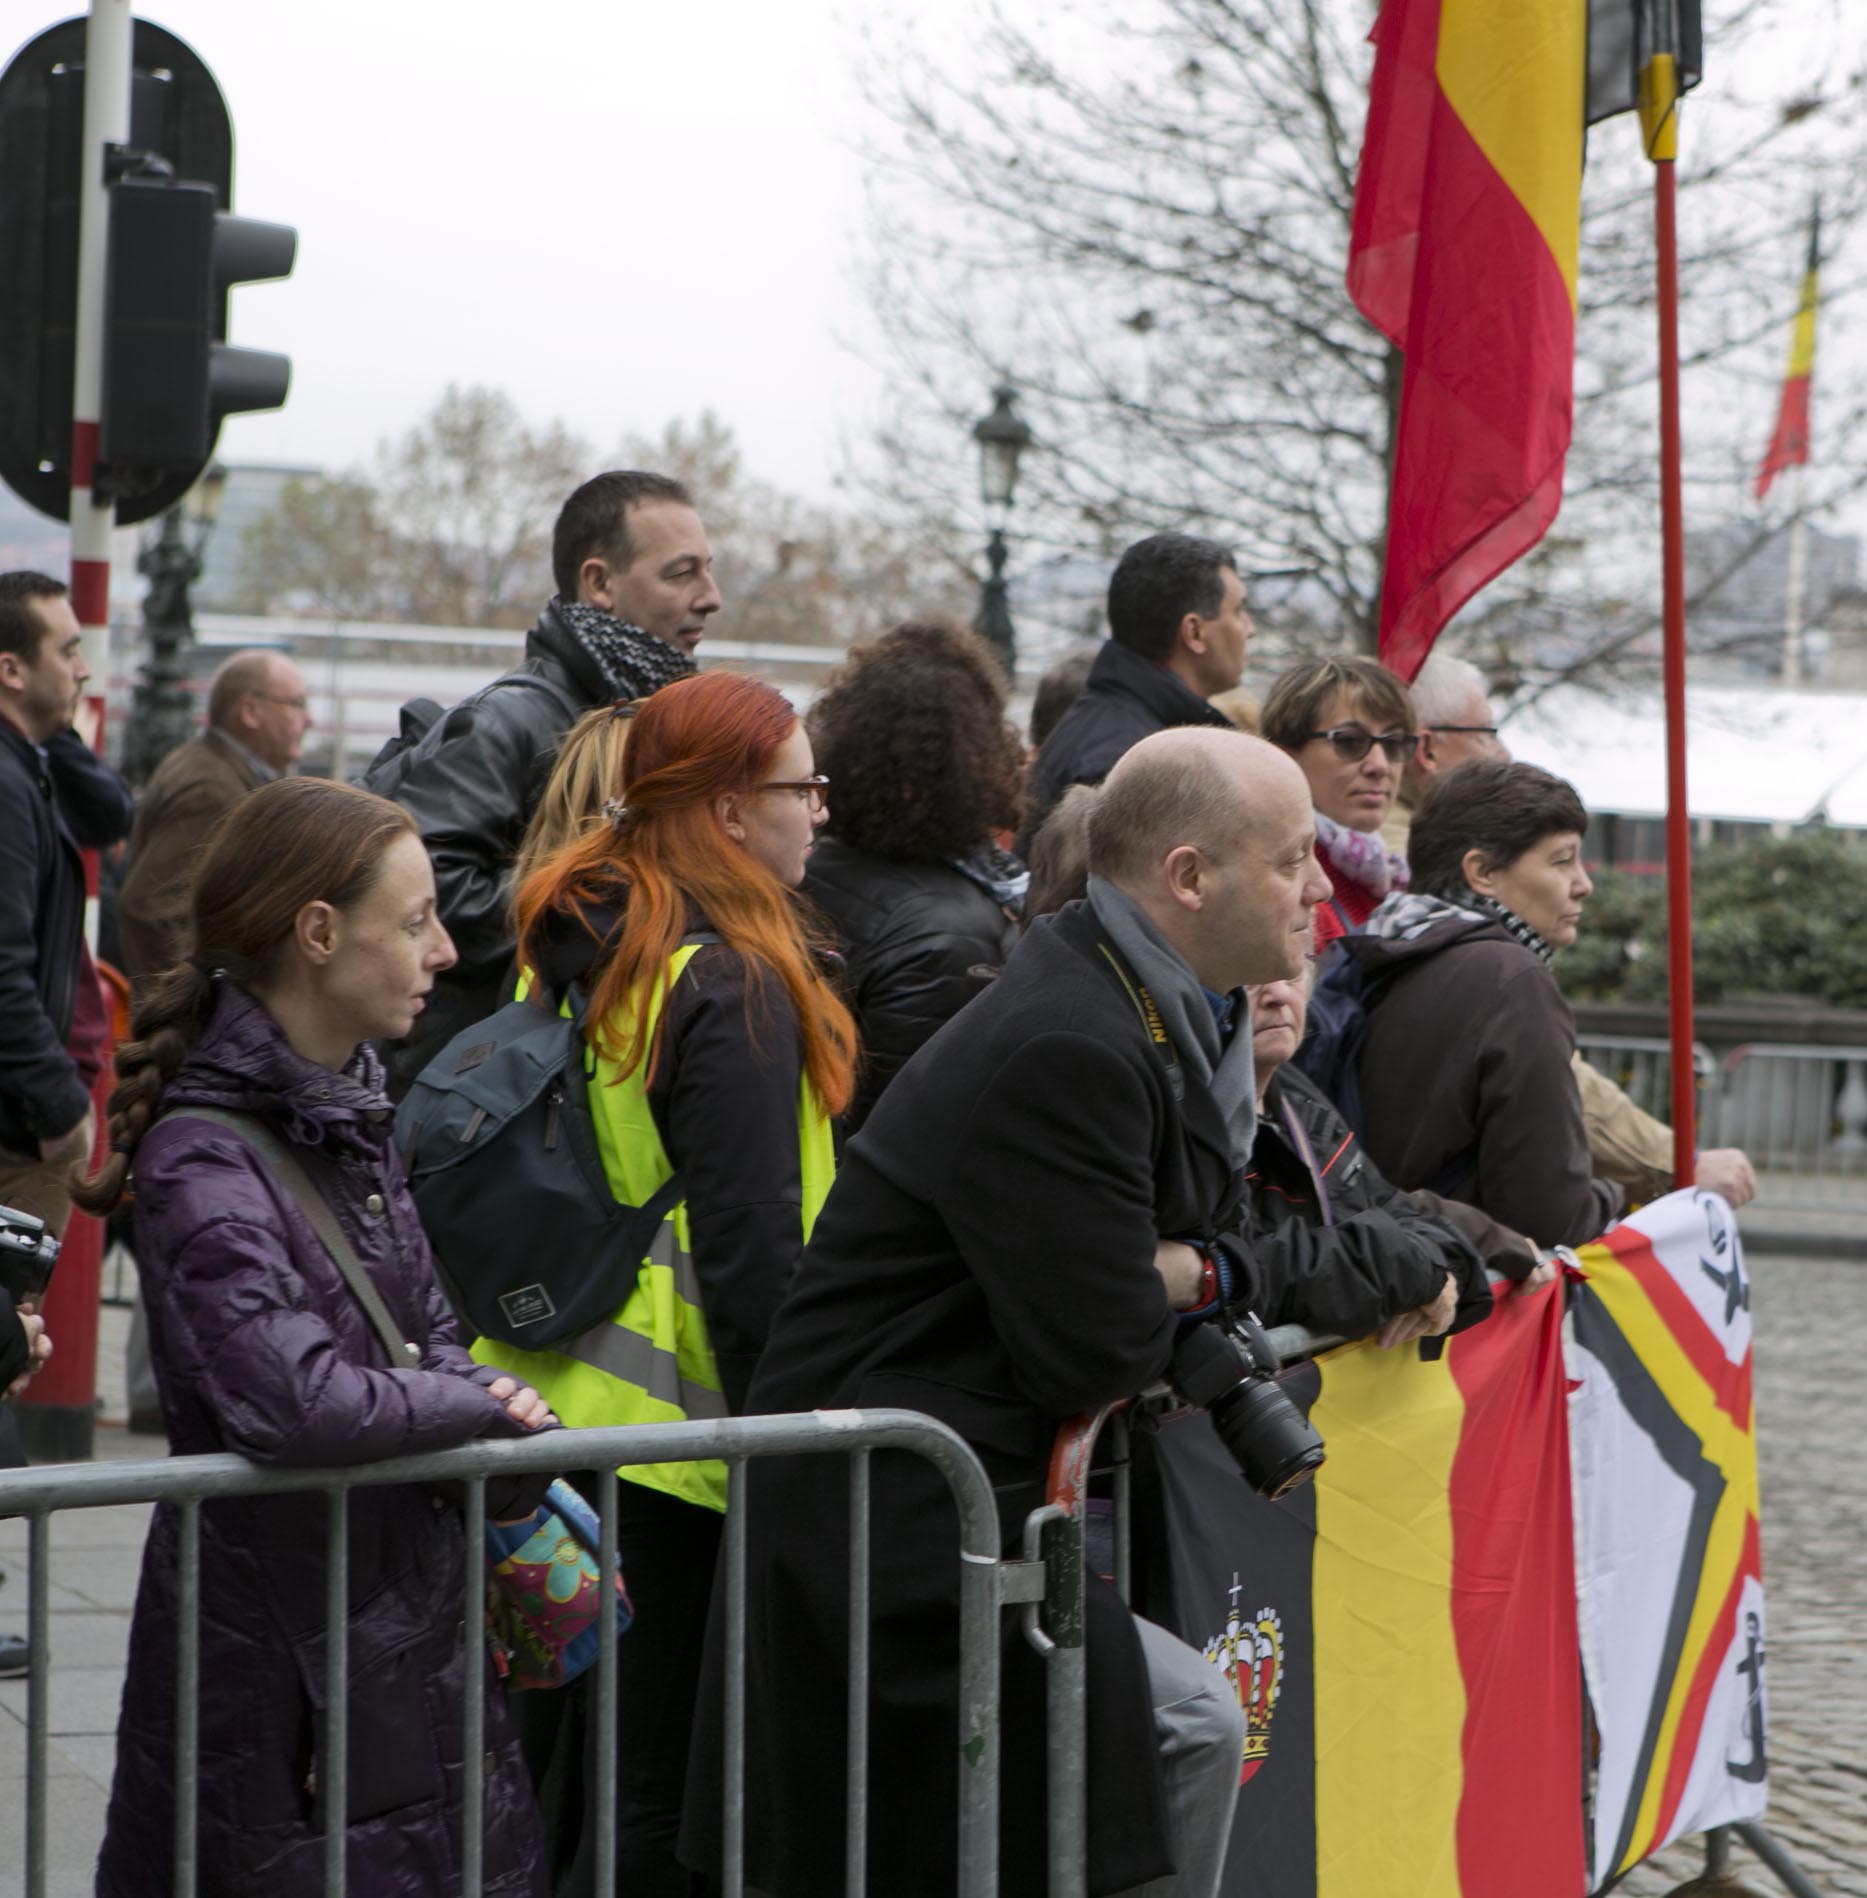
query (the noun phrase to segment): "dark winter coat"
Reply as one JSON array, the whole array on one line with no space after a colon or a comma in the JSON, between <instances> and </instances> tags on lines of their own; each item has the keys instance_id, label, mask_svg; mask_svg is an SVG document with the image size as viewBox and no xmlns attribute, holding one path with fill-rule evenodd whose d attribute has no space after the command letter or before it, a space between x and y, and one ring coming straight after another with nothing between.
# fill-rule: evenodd
<instances>
[{"instance_id":1,"label":"dark winter coat","mask_svg":"<svg viewBox=\"0 0 1867 1898\"><path fill-rule=\"evenodd\" d=\"M1055 1433L1066 1419L1146 1388L1166 1369L1177 1326L1152 1259L1159 1236L1214 1237L1230 1224L1241 1194L1226 1127L1207 1090L1186 1073L1183 1106L1085 902L1041 920L1020 942L998 980L909 1060L850 1146L753 1381L754 1411L901 1405L945 1420L975 1448L997 1490L1008 1547L1038 1502ZM748 1486L747 1775L747 1882L777 1898L817 1898L842 1888L849 1480L842 1458L802 1457L759 1465ZM943 1477L918 1456L876 1453L869 1889L902 1898L953 1890L957 1802L956 1517ZM1132 1618L1111 1590L1092 1580L1088 1608L1090 1890L1107 1893L1167 1872L1169 1857L1147 1679ZM1001 1889L1020 1893L1044 1890L1041 1665L1006 1618ZM689 1780L683 1855L700 1867L719 1863L721 1602L718 1593Z\"/></svg>"},{"instance_id":2,"label":"dark winter coat","mask_svg":"<svg viewBox=\"0 0 1867 1898\"><path fill-rule=\"evenodd\" d=\"M1043 745L1033 770L1020 853L1028 856L1028 844L1055 803L1072 784L1099 784L1120 757L1141 739L1166 728L1205 725L1232 730L1229 719L1170 672L1110 638L1096 656L1083 694L1069 706Z\"/></svg>"},{"instance_id":3,"label":"dark winter coat","mask_svg":"<svg viewBox=\"0 0 1867 1898\"><path fill-rule=\"evenodd\" d=\"M520 1431L482 1388L498 1374L475 1365L457 1343L393 1146L387 1102L356 1066L338 1075L296 1054L258 1001L228 986L204 1035L162 1100L165 1115L198 1104L259 1114L291 1145L381 1292L398 1329L424 1348L423 1369L393 1370L368 1318L289 1196L237 1134L210 1123L165 1118L147 1135L134 1158L136 1249L163 1415L175 1454L234 1451L265 1465L350 1466ZM484 1653L470 1656L470 1677L487 1699L484 1760L461 1761L463 1524L457 1492L404 1486L353 1490L349 1506L349 1890L375 1898L427 1898L458 1891L463 1771L484 1780L486 1891L515 1898L541 1895L539 1822L502 1695ZM322 1828L313 1803L323 1746L326 1501L320 1494L208 1502L201 1510L200 1887L203 1898L289 1898L322 1890ZM172 1852L177 1510L160 1505L144 1552L118 1736L117 1764L98 1876L99 1898L140 1898L166 1887Z\"/></svg>"},{"instance_id":4,"label":"dark winter coat","mask_svg":"<svg viewBox=\"0 0 1867 1898\"><path fill-rule=\"evenodd\" d=\"M1004 963L1017 939L1016 926L1002 906L978 883L950 865L894 862L876 857L829 836L818 843L809 861L803 889L834 925L847 968L847 994L860 1031L862 1058L856 1095L843 1121L848 1133L858 1130L889 1082L912 1054L945 1022L973 998Z\"/></svg>"},{"instance_id":5,"label":"dark winter coat","mask_svg":"<svg viewBox=\"0 0 1867 1898\"><path fill-rule=\"evenodd\" d=\"M1349 1339L1371 1334L1386 1320L1436 1299L1449 1271L1458 1282L1457 1330L1488 1316L1492 1303L1482 1259L1452 1223L1427 1211L1381 1176L1335 1108L1309 1078L1287 1064L1271 1075L1247 1177L1251 1250L1263 1280L1266 1323L1296 1323Z\"/></svg>"},{"instance_id":6,"label":"dark winter coat","mask_svg":"<svg viewBox=\"0 0 1867 1898\"><path fill-rule=\"evenodd\" d=\"M507 879L516 851L544 789L564 736L582 713L611 698L599 669L549 604L527 636L523 663L439 718L411 749L366 774L368 787L396 800L413 815L434 867L439 912L459 955L455 966L439 975L416 1031L393 1050L390 1069L398 1087L405 1086L454 1035L509 1000L515 944L510 927Z\"/></svg>"},{"instance_id":7,"label":"dark winter coat","mask_svg":"<svg viewBox=\"0 0 1867 1898\"><path fill-rule=\"evenodd\" d=\"M0 716L0 1066L0 1147L36 1160L39 1141L65 1133L80 1121L90 1104L89 1090L67 1049L79 979L86 891L80 848L103 848L128 836L135 810L127 785L71 730L61 731L40 749L6 717Z\"/></svg>"},{"instance_id":8,"label":"dark winter coat","mask_svg":"<svg viewBox=\"0 0 1867 1898\"><path fill-rule=\"evenodd\" d=\"M1343 950L1361 964L1369 993L1359 1069L1364 1145L1389 1179L1463 1200L1545 1247L1591 1241L1610 1225L1623 1204L1619 1188L1593 1175L1578 1089L1570 1066L1575 1044L1572 1015L1546 962L1498 923L1486 919L1442 922L1411 941L1358 935L1343 938Z\"/></svg>"},{"instance_id":9,"label":"dark winter coat","mask_svg":"<svg viewBox=\"0 0 1867 1898\"><path fill-rule=\"evenodd\" d=\"M134 985L168 969L186 954L193 874L208 836L225 812L268 779L267 770L230 735L212 727L164 757L144 789L115 907L123 972Z\"/></svg>"}]
</instances>

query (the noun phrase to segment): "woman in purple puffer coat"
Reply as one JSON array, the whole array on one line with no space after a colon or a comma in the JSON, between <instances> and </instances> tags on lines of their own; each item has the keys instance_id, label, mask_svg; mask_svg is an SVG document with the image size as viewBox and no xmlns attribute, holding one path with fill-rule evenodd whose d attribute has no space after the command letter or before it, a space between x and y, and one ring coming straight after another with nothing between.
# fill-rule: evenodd
<instances>
[{"instance_id":1,"label":"woman in purple puffer coat","mask_svg":"<svg viewBox=\"0 0 1867 1898\"><path fill-rule=\"evenodd\" d=\"M77 1198L96 1213L116 1204L134 1170L136 1244L161 1404L175 1454L234 1451L259 1463L303 1467L354 1465L554 1423L536 1394L470 1359L457 1342L391 1139L392 1121L371 1039L406 1034L453 948L436 915L433 875L413 824L397 806L339 783L290 778L266 785L231 810L209 841L193 894L193 956L140 993L110 1110L111 1158ZM503 1701L484 1653L462 1655L463 1518L456 1488L356 1488L349 1503L347 1888L370 1898L427 1898L460 1890L460 1813L465 1772L484 1780L485 1892L505 1898L538 1898L544 1887L539 1822ZM305 1494L210 1501L201 1508L199 1887L202 1898L289 1898L322 1890L326 1498ZM176 1736L177 1510L159 1506L144 1555L119 1727L116 1771L97 1879L99 1898L145 1898L171 1881ZM297 1204L238 1132L188 1115L198 1107L254 1115L289 1146L376 1284L400 1333L421 1349L420 1368L398 1368ZM485 1757L462 1762L463 1678L486 1697ZM489 1488L489 1514L523 1514L535 1498Z\"/></svg>"}]
</instances>

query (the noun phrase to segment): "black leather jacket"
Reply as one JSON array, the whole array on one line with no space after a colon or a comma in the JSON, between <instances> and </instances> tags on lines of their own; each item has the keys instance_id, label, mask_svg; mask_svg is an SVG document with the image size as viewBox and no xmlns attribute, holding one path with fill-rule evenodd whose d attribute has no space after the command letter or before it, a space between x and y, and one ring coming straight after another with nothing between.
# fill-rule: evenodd
<instances>
[{"instance_id":1,"label":"black leather jacket","mask_svg":"<svg viewBox=\"0 0 1867 1898\"><path fill-rule=\"evenodd\" d=\"M608 701L609 693L595 666L549 604L528 634L523 662L445 714L411 748L373 764L364 781L368 787L401 803L414 817L433 862L441 918L452 937L460 960L439 978L414 1032L390 1051L392 1090L398 1095L453 1035L508 1000L515 944L509 927L507 872L542 793L564 735L584 711Z\"/></svg>"},{"instance_id":2,"label":"black leather jacket","mask_svg":"<svg viewBox=\"0 0 1867 1898\"><path fill-rule=\"evenodd\" d=\"M1450 1271L1459 1284L1454 1331L1483 1319L1492 1306L1483 1261L1450 1221L1426 1210L1382 1176L1334 1107L1307 1077L1286 1064L1270 1080L1247 1175L1249 1238L1265 1286L1259 1315L1268 1323L1298 1323L1348 1339L1373 1333L1387 1319L1432 1301Z\"/></svg>"},{"instance_id":3,"label":"black leather jacket","mask_svg":"<svg viewBox=\"0 0 1867 1898\"><path fill-rule=\"evenodd\" d=\"M1028 857L1029 841L1064 791L1075 783L1099 784L1120 757L1141 739L1166 728L1205 725L1231 730L1230 720L1170 672L1110 639L1096 656L1083 694L1068 708L1044 744L1033 769L1019 853Z\"/></svg>"},{"instance_id":4,"label":"black leather jacket","mask_svg":"<svg viewBox=\"0 0 1867 1898\"><path fill-rule=\"evenodd\" d=\"M133 797L121 778L67 728L40 749L5 717L0 717L0 1147L36 1158L38 1141L64 1133L83 1117L90 1093L64 1046L73 1020L86 894L80 847L103 848L128 836L134 817Z\"/></svg>"},{"instance_id":5,"label":"black leather jacket","mask_svg":"<svg viewBox=\"0 0 1867 1898\"><path fill-rule=\"evenodd\" d=\"M803 889L835 926L848 972L846 994L858 1023L863 1053L856 1091L843 1125L848 1133L860 1127L889 1081L924 1042L971 999L1001 967L1018 938L1014 923L986 889L948 865L892 862L862 852L828 836L812 851Z\"/></svg>"}]
</instances>

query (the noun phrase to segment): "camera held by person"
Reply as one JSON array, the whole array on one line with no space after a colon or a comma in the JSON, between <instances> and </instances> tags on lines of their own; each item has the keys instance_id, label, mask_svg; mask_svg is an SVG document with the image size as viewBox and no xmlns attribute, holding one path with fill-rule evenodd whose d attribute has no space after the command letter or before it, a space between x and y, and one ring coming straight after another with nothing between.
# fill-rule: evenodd
<instances>
[{"instance_id":1,"label":"camera held by person","mask_svg":"<svg viewBox=\"0 0 1867 1898\"><path fill-rule=\"evenodd\" d=\"M1190 1326L1177 1340L1169 1366L1169 1379L1182 1396L1208 1413L1216 1433L1255 1492L1276 1499L1307 1482L1325 1459L1324 1440L1275 1381L1280 1362L1256 1316L1248 1312Z\"/></svg>"},{"instance_id":2,"label":"camera held by person","mask_svg":"<svg viewBox=\"0 0 1867 1898\"><path fill-rule=\"evenodd\" d=\"M12 1396L50 1355L51 1345L35 1307L41 1302L60 1251L59 1241L48 1232L42 1219L0 1205L0 1396Z\"/></svg>"}]
</instances>

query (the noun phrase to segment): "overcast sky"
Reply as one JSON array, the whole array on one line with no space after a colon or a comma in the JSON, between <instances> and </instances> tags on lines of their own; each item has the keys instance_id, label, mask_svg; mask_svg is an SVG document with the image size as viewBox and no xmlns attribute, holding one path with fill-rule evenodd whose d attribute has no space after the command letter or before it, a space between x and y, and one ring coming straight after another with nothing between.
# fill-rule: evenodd
<instances>
[{"instance_id":1,"label":"overcast sky","mask_svg":"<svg viewBox=\"0 0 1867 1898\"><path fill-rule=\"evenodd\" d=\"M220 438L222 458L344 465L368 459L379 437L415 421L450 380L502 386L536 420L559 416L600 447L710 406L738 432L752 471L818 497L827 497L840 431L859 429L876 387L873 373L838 343L860 317L847 263L861 195L846 145L857 115L851 35L822 0L677 0L310 0L147 0L138 13L184 38L217 76L235 125L234 209L296 226L300 252L291 279L234 293L231 340L288 352L294 384L284 411L230 418ZM9 42L80 9L28 0L0 9Z\"/></svg>"},{"instance_id":2,"label":"overcast sky","mask_svg":"<svg viewBox=\"0 0 1867 1898\"><path fill-rule=\"evenodd\" d=\"M379 440L418 419L450 380L505 388L531 419L561 418L602 450L710 406L738 433L750 471L817 499L828 498L844 440L860 439L880 393L854 268L863 216L858 143L867 120L854 77L864 34L901 13L963 63L970 3L892 0L145 0L144 15L184 37L218 77L236 128L235 209L297 227L299 262L289 281L240 288L233 300L232 339L289 353L295 382L283 412L230 418L219 440L223 459L345 466L369 461ZM0 53L67 13L79 0L14 0L0 9ZM1788 0L1786 15L1835 38L1867 0ZM1783 32L1785 64L1807 63L1811 38ZM1785 349L1796 240L1785 234ZM1847 346L1831 322L1823 350Z\"/></svg>"}]
</instances>

